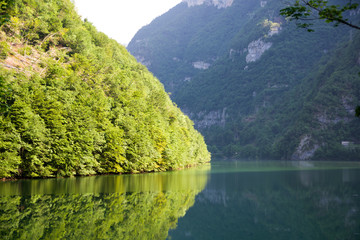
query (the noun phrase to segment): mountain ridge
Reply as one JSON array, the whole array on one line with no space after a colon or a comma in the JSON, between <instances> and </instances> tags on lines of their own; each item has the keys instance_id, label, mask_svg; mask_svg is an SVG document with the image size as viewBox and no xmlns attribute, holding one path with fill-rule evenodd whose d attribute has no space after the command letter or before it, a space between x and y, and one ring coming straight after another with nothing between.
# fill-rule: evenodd
<instances>
[{"instance_id":1,"label":"mountain ridge","mask_svg":"<svg viewBox=\"0 0 360 240\"><path fill-rule=\"evenodd\" d=\"M188 7L190 7L202 5L204 4L212 6L210 5L212 5L218 8L218 9L230 7L233 3L234 0L182 0L183 3L187 3Z\"/></svg>"},{"instance_id":2,"label":"mountain ridge","mask_svg":"<svg viewBox=\"0 0 360 240\"><path fill-rule=\"evenodd\" d=\"M347 148L341 145L343 141L359 142L359 122L352 111L360 101L357 91L359 84L358 45L359 34L344 26L335 27L321 22L314 22L315 33L308 33L279 15L279 10L285 5L278 1L261 1L235 0L231 7L224 9L203 5L190 8L185 8L180 4L137 33L127 49L136 56L140 56L150 62L149 69L164 83L166 91L172 92L172 98L180 107L195 122L195 126L203 133L212 153L220 158L261 158L302 160L311 159L337 159L342 153L347 160L359 160L359 147ZM144 51L139 51L136 39L147 38L147 45ZM181 33L188 28L192 29L192 34L183 38ZM167 28L165 19L173 19L171 29ZM323 89L333 92L332 98L326 95ZM177 41L183 43L183 49L178 51ZM359 21L359 15L353 15L354 20ZM187 25L186 20L189 15L192 19ZM205 16L197 17L202 10ZM170 42L168 36L174 37ZM336 56L341 56L341 62ZM181 17L186 21L180 22Z\"/></svg>"}]
</instances>

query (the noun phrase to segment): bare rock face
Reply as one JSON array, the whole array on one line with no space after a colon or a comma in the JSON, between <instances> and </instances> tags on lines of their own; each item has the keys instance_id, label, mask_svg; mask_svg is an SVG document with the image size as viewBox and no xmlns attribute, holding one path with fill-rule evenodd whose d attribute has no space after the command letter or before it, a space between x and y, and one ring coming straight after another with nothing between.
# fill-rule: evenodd
<instances>
[{"instance_id":1,"label":"bare rock face","mask_svg":"<svg viewBox=\"0 0 360 240\"><path fill-rule=\"evenodd\" d=\"M214 125L221 126L225 126L226 122L226 108L224 108L224 109L216 111L212 111L208 113L203 112L197 113L197 116L198 120L194 120L196 126L200 129L207 128Z\"/></svg>"},{"instance_id":2,"label":"bare rock face","mask_svg":"<svg viewBox=\"0 0 360 240\"><path fill-rule=\"evenodd\" d=\"M266 6L267 2L268 1L261 1L260 4L262 8Z\"/></svg>"},{"instance_id":3,"label":"bare rock face","mask_svg":"<svg viewBox=\"0 0 360 240\"><path fill-rule=\"evenodd\" d=\"M228 116L226 112L228 108L225 108L221 109L208 112L202 111L197 113L193 113L186 110L188 109L182 109L183 112L191 118L194 122L195 126L199 129L204 129L216 125L214 126L219 126L224 127L226 123L226 119Z\"/></svg>"},{"instance_id":4,"label":"bare rock face","mask_svg":"<svg viewBox=\"0 0 360 240\"><path fill-rule=\"evenodd\" d=\"M265 51L271 48L272 44L271 42L265 42L261 39L259 39L252 42L248 45L248 54L246 57L246 61L247 63L254 62L260 59L260 58Z\"/></svg>"},{"instance_id":5,"label":"bare rock face","mask_svg":"<svg viewBox=\"0 0 360 240\"><path fill-rule=\"evenodd\" d=\"M188 4L188 7L192 7L194 6L206 4L211 6L212 5L220 9L222 8L226 8L231 6L232 5L234 0L184 0L181 2L184 2Z\"/></svg>"},{"instance_id":6,"label":"bare rock face","mask_svg":"<svg viewBox=\"0 0 360 240\"><path fill-rule=\"evenodd\" d=\"M208 69L211 65L211 64L201 61L196 61L198 62L193 62L193 67L197 69L204 70Z\"/></svg>"},{"instance_id":7,"label":"bare rock face","mask_svg":"<svg viewBox=\"0 0 360 240\"><path fill-rule=\"evenodd\" d=\"M312 158L317 149L319 149L320 146L317 144L312 142L312 140L311 136L307 135L306 135L302 137L300 142L296 150L292 156L291 160L308 160Z\"/></svg>"}]
</instances>

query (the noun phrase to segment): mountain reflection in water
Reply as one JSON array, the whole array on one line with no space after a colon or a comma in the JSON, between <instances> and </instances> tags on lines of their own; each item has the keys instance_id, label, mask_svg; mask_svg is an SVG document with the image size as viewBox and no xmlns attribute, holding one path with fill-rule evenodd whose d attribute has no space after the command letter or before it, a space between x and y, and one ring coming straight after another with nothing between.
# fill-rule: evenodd
<instances>
[{"instance_id":1,"label":"mountain reflection in water","mask_svg":"<svg viewBox=\"0 0 360 240\"><path fill-rule=\"evenodd\" d=\"M178 227L170 231L169 238L173 240L180 239L256 239L260 240L299 239L319 240L330 239L360 239L360 163L328 162L243 162L219 163L213 162L212 167L212 174L205 190L198 194L194 206L189 210L184 218L179 219Z\"/></svg>"}]
</instances>

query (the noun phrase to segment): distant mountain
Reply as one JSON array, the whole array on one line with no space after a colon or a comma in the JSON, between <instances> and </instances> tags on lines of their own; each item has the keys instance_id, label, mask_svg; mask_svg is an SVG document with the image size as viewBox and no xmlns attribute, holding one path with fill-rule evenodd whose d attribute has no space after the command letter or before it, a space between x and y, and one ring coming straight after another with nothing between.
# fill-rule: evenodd
<instances>
[{"instance_id":1,"label":"distant mountain","mask_svg":"<svg viewBox=\"0 0 360 240\"><path fill-rule=\"evenodd\" d=\"M360 120L354 117L354 110L360 101L360 32L344 26L334 27L326 23L316 22L314 26L315 32L309 33L279 15L279 10L284 7L284 2L276 0L260 1L249 0L217 1L184 1L140 30L134 37L127 49L156 75L164 85L166 90L172 93L172 99L194 120L196 128L202 132L214 156L232 158L262 158L299 160L314 159L360 160ZM360 23L360 11L353 11L349 17Z\"/></svg>"},{"instance_id":2,"label":"distant mountain","mask_svg":"<svg viewBox=\"0 0 360 240\"><path fill-rule=\"evenodd\" d=\"M117 173L136 173L172 170L205 163L211 160L203 138L193 127L193 123L173 104L161 83L122 46L101 33L87 20L82 21L75 11L73 3L69 0L38 0L34 1L7 1L8 5L2 2L0 33L0 179L4 177L49 177Z\"/></svg>"}]
</instances>

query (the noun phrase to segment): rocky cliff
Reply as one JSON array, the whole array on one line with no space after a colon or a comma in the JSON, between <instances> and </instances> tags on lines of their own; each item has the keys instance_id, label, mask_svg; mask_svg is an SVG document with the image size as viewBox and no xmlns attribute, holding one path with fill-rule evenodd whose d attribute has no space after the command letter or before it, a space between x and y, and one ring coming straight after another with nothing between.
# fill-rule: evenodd
<instances>
[{"instance_id":1,"label":"rocky cliff","mask_svg":"<svg viewBox=\"0 0 360 240\"><path fill-rule=\"evenodd\" d=\"M360 123L354 116L354 109L360 102L360 85L359 34L347 27L334 27L325 23L315 22L315 33L309 33L298 28L291 22L279 16L279 10L285 5L279 0L235 0L231 1L184 1L180 4L139 31L127 48L148 66L151 71L160 79L175 101L193 120L197 128L201 130L215 155L223 157L249 158L318 159L336 159L341 155L348 159L359 159L358 148L343 148L341 141L360 142ZM350 14L354 21L359 21L359 15L355 13Z\"/></svg>"},{"instance_id":2,"label":"rocky cliff","mask_svg":"<svg viewBox=\"0 0 360 240\"><path fill-rule=\"evenodd\" d=\"M184 2L188 4L188 7L191 7L206 4L204 5L214 6L220 9L221 8L225 8L230 7L233 3L234 0L185 0L181 1Z\"/></svg>"}]
</instances>

